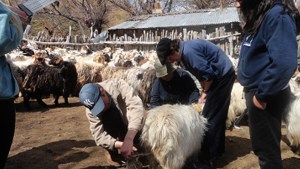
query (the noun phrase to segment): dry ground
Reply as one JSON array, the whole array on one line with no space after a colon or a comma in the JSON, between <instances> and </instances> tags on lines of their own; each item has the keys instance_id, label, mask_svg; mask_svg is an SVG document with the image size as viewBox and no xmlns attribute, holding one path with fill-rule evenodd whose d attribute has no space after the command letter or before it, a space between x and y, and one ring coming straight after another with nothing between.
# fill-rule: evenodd
<instances>
[{"instance_id":1,"label":"dry ground","mask_svg":"<svg viewBox=\"0 0 300 169\"><path fill-rule=\"evenodd\" d=\"M43 99L50 106L47 108L38 108L34 102L32 103L34 111L25 111L21 102L16 104L17 112L16 129L13 143L5 169L96 169L113 168L108 165L103 155L103 150L95 145L89 130L89 125L85 116L84 107L80 105L78 98L72 97L70 100L70 106L66 107L62 106L58 108L54 107L52 99ZM217 163L217 168L232 169L243 169L258 168L257 160L255 156L251 151L248 129L245 121L240 128L235 130L226 132L226 152L222 158ZM283 164L285 169L300 169L300 156L294 155L288 146L288 142L285 135L285 129L283 128L282 150Z\"/></svg>"}]
</instances>

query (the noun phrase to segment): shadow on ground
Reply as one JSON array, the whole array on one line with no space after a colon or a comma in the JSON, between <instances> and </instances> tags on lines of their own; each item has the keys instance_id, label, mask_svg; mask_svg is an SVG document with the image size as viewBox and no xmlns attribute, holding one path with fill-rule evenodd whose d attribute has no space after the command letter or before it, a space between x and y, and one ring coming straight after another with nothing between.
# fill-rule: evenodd
<instances>
[{"instance_id":1,"label":"shadow on ground","mask_svg":"<svg viewBox=\"0 0 300 169\"><path fill-rule=\"evenodd\" d=\"M68 106L67 104L66 106L63 101L62 103L60 99L59 105L57 106L54 105L54 99L52 98L48 98L43 100L48 103L46 107L42 107L33 99L34 100L30 100L30 104L31 108L29 111L28 109L24 107L24 104L22 98L18 98L16 102L15 103L16 111L21 113L24 112L28 113L28 112L32 113L36 112L40 112L42 113L48 111L50 109L61 108L66 107L64 108L71 107L78 107L83 105L79 102L79 98L75 101L77 102L69 102ZM72 98L73 100L76 98ZM45 101L46 100L48 101Z\"/></svg>"},{"instance_id":2,"label":"shadow on ground","mask_svg":"<svg viewBox=\"0 0 300 169\"><path fill-rule=\"evenodd\" d=\"M221 157L217 160L215 164L217 168L222 168L231 162L234 161L240 157L244 156L250 153L251 151L250 140L245 138L238 137L232 136L227 136L225 142L225 152L222 157ZM225 157L227 158L222 158Z\"/></svg>"},{"instance_id":3,"label":"shadow on ground","mask_svg":"<svg viewBox=\"0 0 300 169\"><path fill-rule=\"evenodd\" d=\"M58 169L58 165L70 163L77 163L89 157L89 152L84 152L84 148L96 146L95 145L94 141L90 140L77 141L73 140L64 140L62 141L54 142L22 152L14 156L9 157L5 169Z\"/></svg>"}]
</instances>

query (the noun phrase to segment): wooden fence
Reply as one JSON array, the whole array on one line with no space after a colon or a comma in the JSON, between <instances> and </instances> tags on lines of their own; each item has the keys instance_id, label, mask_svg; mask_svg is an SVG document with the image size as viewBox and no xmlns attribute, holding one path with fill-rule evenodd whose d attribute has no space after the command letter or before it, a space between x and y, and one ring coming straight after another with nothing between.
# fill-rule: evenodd
<instances>
[{"instance_id":1,"label":"wooden fence","mask_svg":"<svg viewBox=\"0 0 300 169\"><path fill-rule=\"evenodd\" d=\"M239 55L238 54L240 34L239 32L225 32L221 26L220 28L216 28L215 32L208 34L207 35L205 29L200 32L194 31L188 31L184 28L182 32L178 32L175 30L171 31L163 30L161 32L153 31L144 31L140 37L135 37L135 33L133 36L129 36L125 33L123 36L117 37L114 33L113 35L109 35L107 40L93 43L89 37L76 35L74 36L71 35L71 27L69 35L65 38L59 37L54 36L50 37L43 32L39 32L37 36L33 37L26 35L24 40L33 41L42 49L48 47L53 47L68 48L77 50L81 50L83 47L87 47L93 50L101 50L106 47L110 47L114 50L116 48L122 48L125 50L130 50L134 49L143 51L147 51L155 49L158 42L160 38L164 37L168 37L172 39L177 38L184 40L197 39L205 39L211 41L222 48L229 56Z\"/></svg>"}]
</instances>

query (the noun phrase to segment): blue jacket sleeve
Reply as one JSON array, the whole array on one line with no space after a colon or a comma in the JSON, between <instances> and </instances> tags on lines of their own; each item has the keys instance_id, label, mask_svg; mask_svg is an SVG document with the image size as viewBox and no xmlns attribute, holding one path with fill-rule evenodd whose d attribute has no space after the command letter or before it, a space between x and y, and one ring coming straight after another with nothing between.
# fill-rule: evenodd
<instances>
[{"instance_id":1,"label":"blue jacket sleeve","mask_svg":"<svg viewBox=\"0 0 300 169\"><path fill-rule=\"evenodd\" d=\"M0 56L2 56L7 53L8 53L17 48L20 43L21 42L23 33L22 24L18 16L8 9L5 5L0 2Z\"/></svg>"},{"instance_id":2,"label":"blue jacket sleeve","mask_svg":"<svg viewBox=\"0 0 300 169\"><path fill-rule=\"evenodd\" d=\"M277 93L281 90L286 87L295 70L297 66L297 51L296 30L296 26L293 19L287 14L282 14L278 16L271 11L265 18L265 23L263 23L261 28L264 33L266 42L266 46L268 50L269 54L269 59L271 64L266 68L263 80L259 85L256 95L257 98L262 101L267 101L268 97Z\"/></svg>"},{"instance_id":3,"label":"blue jacket sleeve","mask_svg":"<svg viewBox=\"0 0 300 169\"><path fill-rule=\"evenodd\" d=\"M159 80L157 79L155 79L153 83L152 88L150 94L150 108L153 108L161 105L162 103L160 102L162 102L160 98L159 87Z\"/></svg>"}]
</instances>

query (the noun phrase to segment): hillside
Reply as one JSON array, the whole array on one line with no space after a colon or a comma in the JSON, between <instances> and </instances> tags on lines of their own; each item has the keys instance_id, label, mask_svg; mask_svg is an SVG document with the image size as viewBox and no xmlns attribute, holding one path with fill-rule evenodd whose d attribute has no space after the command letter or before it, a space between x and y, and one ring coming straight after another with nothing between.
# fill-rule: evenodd
<instances>
[{"instance_id":1,"label":"hillside","mask_svg":"<svg viewBox=\"0 0 300 169\"><path fill-rule=\"evenodd\" d=\"M55 35L60 36L64 36L68 35L70 25L72 28L72 33L75 34L82 34L81 31L79 24L75 22L60 16L41 13L38 13L33 16L31 23L31 27L32 26L30 34L35 36L39 33L37 32L43 32L41 31L47 32L47 31L46 27L53 31ZM109 4L108 7L107 17L106 18L107 22L108 23L103 25L103 30L109 29L108 28L123 22L130 18L130 16L127 12L123 10L118 8L111 4ZM90 29L84 25L82 26L83 30L86 35L90 35ZM82 11L78 11L79 13Z\"/></svg>"}]
</instances>

